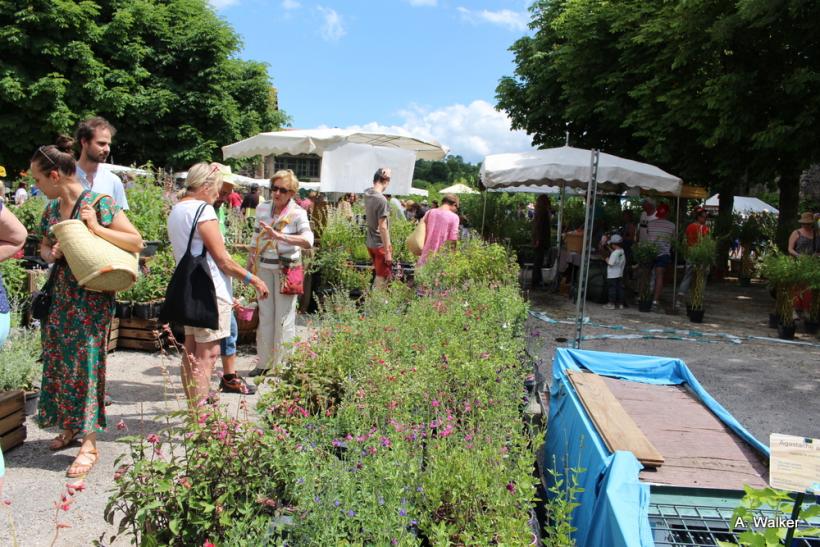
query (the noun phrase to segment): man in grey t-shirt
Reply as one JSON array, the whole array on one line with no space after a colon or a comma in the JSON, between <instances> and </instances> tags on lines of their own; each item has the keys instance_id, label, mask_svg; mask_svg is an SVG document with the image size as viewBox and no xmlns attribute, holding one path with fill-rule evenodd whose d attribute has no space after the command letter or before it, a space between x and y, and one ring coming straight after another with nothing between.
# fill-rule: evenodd
<instances>
[{"instance_id":1,"label":"man in grey t-shirt","mask_svg":"<svg viewBox=\"0 0 820 547\"><path fill-rule=\"evenodd\" d=\"M392 245L390 240L389 227L390 205L383 193L389 184L391 177L391 170L387 168L379 168L375 173L373 179L373 186L364 192L366 223L366 245L372 259L376 276L374 284L375 288L385 287L391 275L392 257Z\"/></svg>"}]
</instances>

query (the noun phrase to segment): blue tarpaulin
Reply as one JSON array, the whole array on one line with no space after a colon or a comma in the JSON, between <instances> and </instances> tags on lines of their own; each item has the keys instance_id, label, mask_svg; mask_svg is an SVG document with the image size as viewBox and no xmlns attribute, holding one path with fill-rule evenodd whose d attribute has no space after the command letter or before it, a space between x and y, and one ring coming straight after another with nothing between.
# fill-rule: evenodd
<instances>
[{"instance_id":1,"label":"blue tarpaulin","mask_svg":"<svg viewBox=\"0 0 820 547\"><path fill-rule=\"evenodd\" d=\"M582 547L654 546L648 515L650 493L649 486L638 481L642 466L631 452L610 452L586 412L566 374L566 370L586 370L598 374L630 381L661 385L686 385L691 392L737 435L768 458L769 449L756 439L702 387L682 360L678 359L558 348L553 361L553 380L550 391L550 411L546 444L546 463L556 475L565 479L565 486L574 474L583 491L576 497L579 504L573 515L576 544ZM555 477L547 476L550 486Z\"/></svg>"}]
</instances>

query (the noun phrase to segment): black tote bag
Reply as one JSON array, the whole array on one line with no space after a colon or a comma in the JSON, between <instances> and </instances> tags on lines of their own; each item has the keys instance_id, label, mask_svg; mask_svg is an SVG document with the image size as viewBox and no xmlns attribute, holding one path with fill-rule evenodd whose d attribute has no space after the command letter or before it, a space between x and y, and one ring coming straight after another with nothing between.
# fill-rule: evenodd
<instances>
[{"instance_id":1,"label":"black tote bag","mask_svg":"<svg viewBox=\"0 0 820 547\"><path fill-rule=\"evenodd\" d=\"M198 220L206 204L202 204L198 209L194 219L185 253L175 269L166 291L165 300L159 315L160 322L164 324L172 322L186 326L213 329L217 329L219 321L217 301L214 284L210 275L209 266L207 262L207 250L203 244L202 254L194 257L191 253L191 246Z\"/></svg>"}]
</instances>

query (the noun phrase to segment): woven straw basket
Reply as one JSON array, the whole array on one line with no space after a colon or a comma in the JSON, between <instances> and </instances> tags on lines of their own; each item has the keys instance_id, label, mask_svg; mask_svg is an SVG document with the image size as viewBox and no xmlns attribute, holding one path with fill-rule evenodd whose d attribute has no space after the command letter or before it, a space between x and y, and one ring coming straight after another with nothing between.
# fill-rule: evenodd
<instances>
[{"instance_id":1,"label":"woven straw basket","mask_svg":"<svg viewBox=\"0 0 820 547\"><path fill-rule=\"evenodd\" d=\"M80 285L88 290L104 292L114 292L126 290L136 282L139 269L137 253L128 252L97 236L91 232L83 221L71 219L57 223L51 228L54 234L73 274Z\"/></svg>"}]
</instances>

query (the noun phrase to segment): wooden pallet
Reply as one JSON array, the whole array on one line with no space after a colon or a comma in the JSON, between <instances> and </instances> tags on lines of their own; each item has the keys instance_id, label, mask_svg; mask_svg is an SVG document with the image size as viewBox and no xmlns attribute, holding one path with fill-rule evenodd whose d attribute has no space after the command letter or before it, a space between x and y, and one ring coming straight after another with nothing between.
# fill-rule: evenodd
<instances>
[{"instance_id":1,"label":"wooden pallet","mask_svg":"<svg viewBox=\"0 0 820 547\"><path fill-rule=\"evenodd\" d=\"M107 350L110 352L116 350L118 346L119 322L119 318L113 317L110 325Z\"/></svg>"},{"instance_id":2,"label":"wooden pallet","mask_svg":"<svg viewBox=\"0 0 820 547\"><path fill-rule=\"evenodd\" d=\"M166 341L167 337L163 332L162 327L157 319L121 318L118 323L116 345L118 349L129 349L143 351L159 351L163 346Z\"/></svg>"},{"instance_id":3,"label":"wooden pallet","mask_svg":"<svg viewBox=\"0 0 820 547\"><path fill-rule=\"evenodd\" d=\"M631 451L640 462L646 467L660 467L664 462L664 457L647 438L608 387L600 375L575 371L567 371L569 379L573 385L582 403L608 448L613 452L621 450Z\"/></svg>"},{"instance_id":4,"label":"wooden pallet","mask_svg":"<svg viewBox=\"0 0 820 547\"><path fill-rule=\"evenodd\" d=\"M25 396L24 391L20 390L10 391L0 393L0 449L5 452L23 443L26 437L25 418Z\"/></svg>"}]
</instances>

